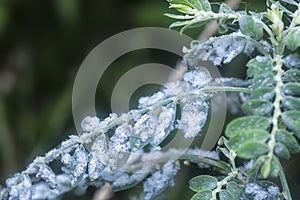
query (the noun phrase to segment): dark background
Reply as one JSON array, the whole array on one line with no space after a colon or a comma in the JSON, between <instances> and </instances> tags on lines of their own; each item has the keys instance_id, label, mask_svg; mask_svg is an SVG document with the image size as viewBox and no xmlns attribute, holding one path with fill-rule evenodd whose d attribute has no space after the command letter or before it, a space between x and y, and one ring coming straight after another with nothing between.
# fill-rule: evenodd
<instances>
[{"instance_id":1,"label":"dark background","mask_svg":"<svg viewBox=\"0 0 300 200\"><path fill-rule=\"evenodd\" d=\"M160 0L145 1L131 0L111 0L107 1L83 0L50 0L46 1L34 0L23 1L19 0L0 0L0 184L2 185L7 177L18 171L22 170L38 155L42 155L57 145L71 134L76 134L71 111L72 96L72 89L76 74L82 61L93 48L107 38L122 31L134 28L149 26L162 27L167 28L172 21L162 15L169 11L167 2ZM104 86L97 90L96 103L98 115L102 118L110 114L110 97L113 86L122 73L139 64L154 62L175 66L179 58L169 53L147 50L138 50L123 56L115 61L102 80ZM178 199L188 199L194 193L188 190L187 181L199 172L197 168L183 168L176 179L176 188L171 188L172 197ZM246 56L234 60L233 64L225 66L221 69L222 74L226 76L245 77L245 70ZM299 175L297 165L299 158L293 157L286 166L288 176L295 195L300 193L297 184ZM248 1L248 5L241 3L240 8L251 10L261 10L265 9L263 1ZM196 38L201 29L186 32L192 37ZM83 199L92 198L93 189ZM128 193L121 193L123 199L127 199ZM231 66L236 70L228 70Z\"/></svg>"}]
</instances>

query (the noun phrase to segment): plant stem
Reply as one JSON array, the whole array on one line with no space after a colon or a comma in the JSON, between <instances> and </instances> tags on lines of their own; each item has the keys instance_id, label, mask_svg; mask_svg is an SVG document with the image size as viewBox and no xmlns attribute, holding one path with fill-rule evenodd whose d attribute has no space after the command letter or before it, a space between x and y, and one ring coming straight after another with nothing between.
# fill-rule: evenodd
<instances>
[{"instance_id":1,"label":"plant stem","mask_svg":"<svg viewBox=\"0 0 300 200\"><path fill-rule=\"evenodd\" d=\"M273 60L275 63L273 70L275 72L275 76L274 79L276 84L274 89L275 93L275 99L273 103L274 111L273 110L272 123L272 128L270 136L270 140L268 144L270 148L270 150L268 154L269 159L272 159L274 153L273 153L276 143L276 135L278 131L279 127L279 119L282 113L280 106L281 106L281 101L283 97L281 91L284 84L283 83L282 78L284 74L284 70L282 69L283 63L282 55L284 51L285 47L285 42L287 34L286 33L280 33L284 36L278 37L277 36L277 41L272 41L274 47L274 51ZM285 174L281 165L280 163L279 177L281 184L283 188L283 193L284 197L288 200L292 200L292 199L287 181ZM286 31L288 32L293 27L295 22L293 21L290 26ZM276 24L274 24L274 29L276 28ZM276 30L273 31L276 32Z\"/></svg>"},{"instance_id":2,"label":"plant stem","mask_svg":"<svg viewBox=\"0 0 300 200\"><path fill-rule=\"evenodd\" d=\"M241 87L219 86L205 86L205 87L198 89L191 90L183 93L176 96L173 96L162 100L152 105L142 109L138 110L134 110L131 112L122 115L118 118L112 122L106 127L101 130L103 131L98 132L94 132L82 135L81 137L82 141L93 137L96 135L100 134L105 133L110 129L125 122L131 121L129 120L133 118L133 115L142 114L144 114L149 111L154 110L162 106L166 105L170 103L179 101L180 100L189 95L199 95L204 93L215 92L239 92L250 93L250 89L249 88Z\"/></svg>"},{"instance_id":3,"label":"plant stem","mask_svg":"<svg viewBox=\"0 0 300 200\"><path fill-rule=\"evenodd\" d=\"M206 87L199 89L199 92L239 92L250 93L250 89L249 88L239 87L222 86L210 86Z\"/></svg>"},{"instance_id":4,"label":"plant stem","mask_svg":"<svg viewBox=\"0 0 300 200\"><path fill-rule=\"evenodd\" d=\"M213 196L212 200L217 200L217 193L219 193L224 185L226 185L228 182L229 181L233 178L237 176L238 172L237 171L233 171L229 173L225 178L218 182L218 184L217 188L215 188L212 192L212 198Z\"/></svg>"},{"instance_id":5,"label":"plant stem","mask_svg":"<svg viewBox=\"0 0 300 200\"><path fill-rule=\"evenodd\" d=\"M138 163L125 165L122 169L127 171L134 172L141 170L145 164L146 162L149 169L157 168L156 167L164 164L168 162L168 161L183 160L188 160L192 162L199 162L213 167L223 174L228 174L231 170L230 166L225 162L224 161L216 160L212 158L188 153L187 154L185 149L179 149L175 152L174 150L167 151L161 154L149 153L142 154L140 158Z\"/></svg>"},{"instance_id":6,"label":"plant stem","mask_svg":"<svg viewBox=\"0 0 300 200\"><path fill-rule=\"evenodd\" d=\"M281 183L281 184L283 188L283 193L284 197L288 200L292 200L291 194L289 188L287 180L283 169L281 165L280 166L279 176Z\"/></svg>"},{"instance_id":7,"label":"plant stem","mask_svg":"<svg viewBox=\"0 0 300 200\"><path fill-rule=\"evenodd\" d=\"M207 157L204 157L192 155L181 155L179 159L189 160L201 162L217 168L219 172L224 173L222 174L227 174L229 173L231 169L229 165L228 165L224 162L217 160L212 159Z\"/></svg>"},{"instance_id":8,"label":"plant stem","mask_svg":"<svg viewBox=\"0 0 300 200\"><path fill-rule=\"evenodd\" d=\"M282 77L284 73L284 72L282 69L283 62L281 57L282 56L278 55L274 58L275 64L275 65L273 68L273 69L276 73L274 78L276 83L275 89L275 99L273 103L274 110L271 122L273 126L271 131L269 144L270 150L268 156L271 159L273 155L273 151L276 144L276 140L275 137L278 130L278 120L281 114L282 114L280 106L280 103L283 97L282 98L281 90L283 86Z\"/></svg>"}]
</instances>

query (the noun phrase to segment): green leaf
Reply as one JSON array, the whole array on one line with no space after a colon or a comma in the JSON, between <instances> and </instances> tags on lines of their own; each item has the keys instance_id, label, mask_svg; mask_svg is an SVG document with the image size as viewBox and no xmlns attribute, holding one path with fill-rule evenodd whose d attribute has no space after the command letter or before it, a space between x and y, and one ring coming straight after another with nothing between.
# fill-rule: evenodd
<instances>
[{"instance_id":1,"label":"green leaf","mask_svg":"<svg viewBox=\"0 0 300 200\"><path fill-rule=\"evenodd\" d=\"M266 179L269 175L271 171L271 160L270 158L266 160L262 166L260 170L260 172L263 178Z\"/></svg>"},{"instance_id":2,"label":"green leaf","mask_svg":"<svg viewBox=\"0 0 300 200\"><path fill-rule=\"evenodd\" d=\"M269 175L271 176L269 177L277 178L280 170L280 165L281 165L278 158L275 156L273 156L271 162L271 170Z\"/></svg>"},{"instance_id":3,"label":"green leaf","mask_svg":"<svg viewBox=\"0 0 300 200\"><path fill-rule=\"evenodd\" d=\"M180 31L180 33L181 33L188 29L202 26L203 25L208 21L209 21L213 18L209 17L203 17L201 18L196 20L196 19L181 21L177 21L171 24L169 27L170 28L183 26Z\"/></svg>"},{"instance_id":4,"label":"green leaf","mask_svg":"<svg viewBox=\"0 0 300 200\"><path fill-rule=\"evenodd\" d=\"M230 138L231 137L240 132L242 132L253 129L257 129L266 130L269 126L270 122L268 119L268 118L261 116L245 116L247 117L242 117L232 120L227 126L225 131L225 135Z\"/></svg>"},{"instance_id":5,"label":"green leaf","mask_svg":"<svg viewBox=\"0 0 300 200\"><path fill-rule=\"evenodd\" d=\"M256 23L253 17L248 15L243 15L245 16L240 17L239 21L239 25L242 33L245 35L252 37L257 40L261 39L263 35L263 28L261 24L260 23Z\"/></svg>"},{"instance_id":6,"label":"green leaf","mask_svg":"<svg viewBox=\"0 0 300 200\"><path fill-rule=\"evenodd\" d=\"M222 2L219 9L219 13L221 13L234 14L235 12L235 11L231 9L228 5L229 4L223 3Z\"/></svg>"},{"instance_id":7,"label":"green leaf","mask_svg":"<svg viewBox=\"0 0 300 200\"><path fill-rule=\"evenodd\" d=\"M257 156L267 153L269 151L269 147L265 143L259 142L250 142L243 144L237 151L238 157L246 159L251 159Z\"/></svg>"},{"instance_id":8,"label":"green leaf","mask_svg":"<svg viewBox=\"0 0 300 200\"><path fill-rule=\"evenodd\" d=\"M219 199L222 200L233 200L234 198L231 193L226 190L221 190L219 194Z\"/></svg>"},{"instance_id":9,"label":"green leaf","mask_svg":"<svg viewBox=\"0 0 300 200\"><path fill-rule=\"evenodd\" d=\"M300 67L300 58L299 54L295 53L294 54L290 54L283 59L285 66L292 69L299 69Z\"/></svg>"},{"instance_id":10,"label":"green leaf","mask_svg":"<svg viewBox=\"0 0 300 200\"><path fill-rule=\"evenodd\" d=\"M300 46L300 27L295 27L288 33L287 37L287 41L286 45L289 50L294 51Z\"/></svg>"},{"instance_id":11,"label":"green leaf","mask_svg":"<svg viewBox=\"0 0 300 200\"><path fill-rule=\"evenodd\" d=\"M170 18L176 19L180 19L184 20L193 19L194 17L195 16L185 15L178 15L170 13L165 13L164 15Z\"/></svg>"},{"instance_id":12,"label":"green leaf","mask_svg":"<svg viewBox=\"0 0 300 200\"><path fill-rule=\"evenodd\" d=\"M231 149L236 150L240 148L244 143L251 142L263 142L267 141L269 137L269 133L266 131L259 129L250 129L236 134L230 139L228 145L229 145Z\"/></svg>"},{"instance_id":13,"label":"green leaf","mask_svg":"<svg viewBox=\"0 0 300 200\"><path fill-rule=\"evenodd\" d=\"M211 11L211 6L208 0L200 0L201 5L203 10L206 11Z\"/></svg>"},{"instance_id":14,"label":"green leaf","mask_svg":"<svg viewBox=\"0 0 300 200\"><path fill-rule=\"evenodd\" d=\"M187 14L195 14L197 11L194 9L188 6L181 4L170 4L169 8L173 8L182 13Z\"/></svg>"},{"instance_id":15,"label":"green leaf","mask_svg":"<svg viewBox=\"0 0 300 200\"><path fill-rule=\"evenodd\" d=\"M231 193L229 194L231 194L233 198L231 199L236 200L240 200L242 196L243 191L242 187L235 182L231 181L227 183L226 186L227 191Z\"/></svg>"},{"instance_id":16,"label":"green leaf","mask_svg":"<svg viewBox=\"0 0 300 200\"><path fill-rule=\"evenodd\" d=\"M280 158L288 160L290 158L290 154L289 151L286 146L281 143L276 143L275 148L274 146L274 151L275 155L276 155Z\"/></svg>"},{"instance_id":17,"label":"green leaf","mask_svg":"<svg viewBox=\"0 0 300 200\"><path fill-rule=\"evenodd\" d=\"M272 60L268 58L260 56L257 56L257 57L250 60L248 62L246 65L248 67L247 74L248 77L254 77L256 75L262 74L269 71L272 71Z\"/></svg>"},{"instance_id":18,"label":"green leaf","mask_svg":"<svg viewBox=\"0 0 300 200\"><path fill-rule=\"evenodd\" d=\"M264 115L268 114L272 111L273 107L273 104L266 100L261 100L251 99L246 102L242 104L241 108L244 113L248 115Z\"/></svg>"},{"instance_id":19,"label":"green leaf","mask_svg":"<svg viewBox=\"0 0 300 200\"><path fill-rule=\"evenodd\" d=\"M300 110L300 98L298 98L290 96L285 96L287 97L284 97L282 101L282 105L286 108L290 110Z\"/></svg>"},{"instance_id":20,"label":"green leaf","mask_svg":"<svg viewBox=\"0 0 300 200\"><path fill-rule=\"evenodd\" d=\"M221 34L223 34L227 32L228 30L227 24L226 23L226 19L224 18L222 18L218 20L218 32Z\"/></svg>"},{"instance_id":21,"label":"green leaf","mask_svg":"<svg viewBox=\"0 0 300 200\"><path fill-rule=\"evenodd\" d=\"M300 70L294 69L289 69L291 70L287 70L284 74L284 80L287 82L298 82L299 84L300 80Z\"/></svg>"},{"instance_id":22,"label":"green leaf","mask_svg":"<svg viewBox=\"0 0 300 200\"><path fill-rule=\"evenodd\" d=\"M192 200L211 200L212 198L212 191L210 190L203 190L205 191L201 191L195 194L191 199Z\"/></svg>"},{"instance_id":23,"label":"green leaf","mask_svg":"<svg viewBox=\"0 0 300 200\"><path fill-rule=\"evenodd\" d=\"M174 4L182 4L190 7L194 7L195 6L191 3L189 2L191 1L185 0L167 0L171 5L171 3Z\"/></svg>"},{"instance_id":24,"label":"green leaf","mask_svg":"<svg viewBox=\"0 0 300 200\"><path fill-rule=\"evenodd\" d=\"M193 6L195 8L199 10L202 10L203 9L201 4L199 0L189 0L189 1Z\"/></svg>"},{"instance_id":25,"label":"green leaf","mask_svg":"<svg viewBox=\"0 0 300 200\"><path fill-rule=\"evenodd\" d=\"M217 147L217 152L221 152L228 158L230 158L230 153L227 148Z\"/></svg>"},{"instance_id":26,"label":"green leaf","mask_svg":"<svg viewBox=\"0 0 300 200\"><path fill-rule=\"evenodd\" d=\"M267 72L257 75L253 78L252 85L253 90L255 90L261 88L266 88L270 87L272 88L274 81L274 75L272 71L267 71Z\"/></svg>"},{"instance_id":27,"label":"green leaf","mask_svg":"<svg viewBox=\"0 0 300 200\"><path fill-rule=\"evenodd\" d=\"M288 83L284 85L283 90L286 95L292 95L299 96L300 94L300 84L298 83Z\"/></svg>"},{"instance_id":28,"label":"green leaf","mask_svg":"<svg viewBox=\"0 0 300 200\"><path fill-rule=\"evenodd\" d=\"M218 181L215 177L207 175L201 175L193 178L189 181L189 185L190 189L196 192L198 192L204 190L211 190L216 188L218 183Z\"/></svg>"},{"instance_id":29,"label":"green leaf","mask_svg":"<svg viewBox=\"0 0 300 200\"><path fill-rule=\"evenodd\" d=\"M168 27L170 28L184 26L191 23L191 20L186 20L188 21L177 21L173 23Z\"/></svg>"},{"instance_id":30,"label":"green leaf","mask_svg":"<svg viewBox=\"0 0 300 200\"><path fill-rule=\"evenodd\" d=\"M285 145L291 153L298 153L300 151L300 147L295 137L289 132L283 129L280 129L276 134L276 136L275 137L277 141Z\"/></svg>"},{"instance_id":31,"label":"green leaf","mask_svg":"<svg viewBox=\"0 0 300 200\"><path fill-rule=\"evenodd\" d=\"M213 19L210 17L203 17L199 19L195 19L188 21L191 23L186 24L180 31L180 33L182 33L186 30L188 29L195 28L199 27L203 25L207 22Z\"/></svg>"},{"instance_id":32,"label":"green leaf","mask_svg":"<svg viewBox=\"0 0 300 200\"><path fill-rule=\"evenodd\" d=\"M272 100L275 94L274 89L272 88L261 88L257 89L251 92L250 99L257 99L268 100Z\"/></svg>"},{"instance_id":33,"label":"green leaf","mask_svg":"<svg viewBox=\"0 0 300 200\"><path fill-rule=\"evenodd\" d=\"M227 137L221 136L218 141L218 146L220 146L224 144L227 145L228 141L226 138Z\"/></svg>"},{"instance_id":34,"label":"green leaf","mask_svg":"<svg viewBox=\"0 0 300 200\"><path fill-rule=\"evenodd\" d=\"M294 131L299 131L300 129L300 111L287 111L283 113L281 117L282 119L282 120L286 126L290 129Z\"/></svg>"},{"instance_id":35,"label":"green leaf","mask_svg":"<svg viewBox=\"0 0 300 200\"><path fill-rule=\"evenodd\" d=\"M198 10L211 11L211 6L208 0L169 0L167 1L171 3L172 4L179 4L187 6Z\"/></svg>"}]
</instances>

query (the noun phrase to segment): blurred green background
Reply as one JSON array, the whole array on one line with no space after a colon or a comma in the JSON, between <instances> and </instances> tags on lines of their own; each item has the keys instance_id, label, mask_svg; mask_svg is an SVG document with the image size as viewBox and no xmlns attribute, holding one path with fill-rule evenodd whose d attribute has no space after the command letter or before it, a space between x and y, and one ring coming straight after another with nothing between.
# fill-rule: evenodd
<instances>
[{"instance_id":1,"label":"blurred green background","mask_svg":"<svg viewBox=\"0 0 300 200\"><path fill-rule=\"evenodd\" d=\"M38 155L43 154L57 145L71 134L76 134L73 122L71 108L73 83L78 69L82 61L93 48L108 37L128 29L148 26L163 27L167 28L171 21L162 14L169 11L167 2L163 0L142 1L134 0L112 0L108 1L84 0L50 0L46 1L34 0L23 1L19 0L0 0L0 182L2 186L6 178L15 172L22 170ZM178 61L177 57L167 52L163 52L147 50L139 50L125 55L115 61L102 80L103 85L97 90L96 102L98 115L102 118L110 114L110 97L113 87L117 80L124 72L137 65L152 62L162 63L174 67ZM183 168L176 178L176 187L169 190L172 197L178 199L188 199L193 194L186 185L189 179L200 172L197 168ZM232 65L223 67L220 72L226 76L245 77L245 70L237 69L246 63L245 57L240 57L234 61ZM300 157L294 157L288 164L288 174L293 186L293 191L295 195L300 193L297 182L299 175L296 164ZM261 10L265 8L263 1L249 1L248 4L242 3L241 8L251 10ZM196 39L201 30L193 30L186 33ZM94 190L91 190L84 199L91 198ZM121 193L123 199L127 199L128 193ZM237 70L227 70L232 67Z\"/></svg>"}]
</instances>

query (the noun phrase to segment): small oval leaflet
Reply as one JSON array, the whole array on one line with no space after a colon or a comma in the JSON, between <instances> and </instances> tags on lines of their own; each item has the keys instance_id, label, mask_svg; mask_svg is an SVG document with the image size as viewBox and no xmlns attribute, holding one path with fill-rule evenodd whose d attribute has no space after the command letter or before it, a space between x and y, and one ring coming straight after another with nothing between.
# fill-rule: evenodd
<instances>
[{"instance_id":1,"label":"small oval leaflet","mask_svg":"<svg viewBox=\"0 0 300 200\"><path fill-rule=\"evenodd\" d=\"M192 97L189 100L189 102L185 103L182 109L181 118L178 122L177 127L179 130L183 130L185 139L186 138L191 138L197 136L201 131L207 119L208 111L208 104L202 99L198 97L196 99Z\"/></svg>"},{"instance_id":2,"label":"small oval leaflet","mask_svg":"<svg viewBox=\"0 0 300 200\"><path fill-rule=\"evenodd\" d=\"M257 56L257 57L250 60L248 62L246 65L248 67L247 74L248 77L253 77L255 76L272 70L272 60L262 56Z\"/></svg>"},{"instance_id":3,"label":"small oval leaflet","mask_svg":"<svg viewBox=\"0 0 300 200\"><path fill-rule=\"evenodd\" d=\"M287 71L284 74L284 81L287 82L298 82L299 84L300 80L300 70L295 69L291 69ZM300 66L300 63L299 64Z\"/></svg>"},{"instance_id":4,"label":"small oval leaflet","mask_svg":"<svg viewBox=\"0 0 300 200\"><path fill-rule=\"evenodd\" d=\"M176 116L176 104L172 103L165 106L164 107L163 105L162 110L158 117L158 125L155 132L154 136L151 142L153 149L160 149L160 147L158 146L168 135L174 128L174 123Z\"/></svg>"},{"instance_id":5,"label":"small oval leaflet","mask_svg":"<svg viewBox=\"0 0 300 200\"><path fill-rule=\"evenodd\" d=\"M156 128L158 121L157 116L153 113L147 113L143 115L142 116L142 117L135 122L133 129L134 127L133 133L130 137L129 139L130 143L130 147L132 152L137 152L139 151L148 144L149 144L154 136L156 129Z\"/></svg>"},{"instance_id":6,"label":"small oval leaflet","mask_svg":"<svg viewBox=\"0 0 300 200\"><path fill-rule=\"evenodd\" d=\"M240 200L242 195L243 191L242 187L235 182L231 181L226 184L226 189L232 196L234 200Z\"/></svg>"},{"instance_id":7,"label":"small oval leaflet","mask_svg":"<svg viewBox=\"0 0 300 200\"><path fill-rule=\"evenodd\" d=\"M292 51L295 51L300 45L300 29L299 27L295 27L290 31L289 32L287 38L287 42L286 44L288 49Z\"/></svg>"},{"instance_id":8,"label":"small oval leaflet","mask_svg":"<svg viewBox=\"0 0 300 200\"><path fill-rule=\"evenodd\" d=\"M247 130L244 132L240 132L235 135L229 140L228 144L231 149L236 150L240 148L244 143L257 141L258 143L259 141L263 142L267 141L270 135L269 134L267 131L259 129L249 129L251 130Z\"/></svg>"},{"instance_id":9,"label":"small oval leaflet","mask_svg":"<svg viewBox=\"0 0 300 200\"><path fill-rule=\"evenodd\" d=\"M271 87L272 88L274 81L274 76L273 72L269 71L266 72L258 75L257 75L253 78L252 83L252 89L253 91L258 89L261 88L267 88Z\"/></svg>"},{"instance_id":10,"label":"small oval leaflet","mask_svg":"<svg viewBox=\"0 0 300 200\"><path fill-rule=\"evenodd\" d=\"M294 131L299 131L300 129L300 111L287 111L283 113L281 117L282 117L282 120L287 127Z\"/></svg>"},{"instance_id":11,"label":"small oval leaflet","mask_svg":"<svg viewBox=\"0 0 300 200\"><path fill-rule=\"evenodd\" d=\"M190 189L196 192L199 192L203 190L212 190L216 188L218 183L218 181L215 177L207 175L201 175L193 178L189 181L189 185Z\"/></svg>"},{"instance_id":12,"label":"small oval leaflet","mask_svg":"<svg viewBox=\"0 0 300 200\"><path fill-rule=\"evenodd\" d=\"M283 90L286 95L300 96L300 84L298 83L288 83L284 85Z\"/></svg>"},{"instance_id":13,"label":"small oval leaflet","mask_svg":"<svg viewBox=\"0 0 300 200\"><path fill-rule=\"evenodd\" d=\"M71 172L71 185L74 187L78 185L81 180L82 180L85 173L88 161L88 155L85 149L81 144L75 151L72 157L72 161L71 165L70 165L72 169Z\"/></svg>"},{"instance_id":14,"label":"small oval leaflet","mask_svg":"<svg viewBox=\"0 0 300 200\"><path fill-rule=\"evenodd\" d=\"M267 100L272 100L274 96L275 95L274 90L273 88L260 88L258 89L257 89L251 92L250 99L254 99Z\"/></svg>"},{"instance_id":15,"label":"small oval leaflet","mask_svg":"<svg viewBox=\"0 0 300 200\"><path fill-rule=\"evenodd\" d=\"M285 96L282 100L282 105L286 108L290 110L300 110L300 98L298 98L290 96Z\"/></svg>"},{"instance_id":16,"label":"small oval leaflet","mask_svg":"<svg viewBox=\"0 0 300 200\"><path fill-rule=\"evenodd\" d=\"M173 178L176 174L179 169L179 167L177 164L173 163L166 163L161 169L153 172L152 173L150 177L146 179L146 180L143 184L143 186L145 194L145 200L149 200L152 199L161 193L168 185L172 185L173 181Z\"/></svg>"},{"instance_id":17,"label":"small oval leaflet","mask_svg":"<svg viewBox=\"0 0 300 200\"><path fill-rule=\"evenodd\" d=\"M269 175L271 171L271 159L268 158L263 164L260 169L260 172L263 178L267 178Z\"/></svg>"},{"instance_id":18,"label":"small oval leaflet","mask_svg":"<svg viewBox=\"0 0 300 200\"><path fill-rule=\"evenodd\" d=\"M261 155L268 152L269 150L269 146L264 143L260 142L246 142L248 143L244 143L237 151L238 156L241 158L250 159L257 156Z\"/></svg>"},{"instance_id":19,"label":"small oval leaflet","mask_svg":"<svg viewBox=\"0 0 300 200\"><path fill-rule=\"evenodd\" d=\"M263 28L261 24L256 22L255 21L253 16L245 15L241 17L240 17L239 21L239 25L242 33L248 36L255 38L257 40L259 40L263 35Z\"/></svg>"},{"instance_id":20,"label":"small oval leaflet","mask_svg":"<svg viewBox=\"0 0 300 200\"><path fill-rule=\"evenodd\" d=\"M101 176L101 173L105 166L92 154L89 154L88 171L89 178L92 182L93 181L97 179Z\"/></svg>"},{"instance_id":21,"label":"small oval leaflet","mask_svg":"<svg viewBox=\"0 0 300 200\"><path fill-rule=\"evenodd\" d=\"M290 158L290 154L289 151L286 146L281 143L277 142L279 143L276 143L274 150L275 155L276 155L280 158L288 160Z\"/></svg>"},{"instance_id":22,"label":"small oval leaflet","mask_svg":"<svg viewBox=\"0 0 300 200\"><path fill-rule=\"evenodd\" d=\"M300 59L298 54L289 54L288 56L284 58L284 64L289 68L300 68Z\"/></svg>"},{"instance_id":23,"label":"small oval leaflet","mask_svg":"<svg viewBox=\"0 0 300 200\"><path fill-rule=\"evenodd\" d=\"M195 194L191 199L192 200L211 200L212 198L212 191L210 190L204 190L202 191L201 191Z\"/></svg>"},{"instance_id":24,"label":"small oval leaflet","mask_svg":"<svg viewBox=\"0 0 300 200\"><path fill-rule=\"evenodd\" d=\"M273 104L266 100L263 100L251 99L246 102L242 104L241 108L244 113L248 115L266 115L270 113L271 112L273 108Z\"/></svg>"},{"instance_id":25,"label":"small oval leaflet","mask_svg":"<svg viewBox=\"0 0 300 200\"><path fill-rule=\"evenodd\" d=\"M285 145L291 153L298 153L300 151L300 147L296 138L289 132L283 129L280 129L276 134L276 136L275 137L277 141Z\"/></svg>"},{"instance_id":26,"label":"small oval leaflet","mask_svg":"<svg viewBox=\"0 0 300 200\"><path fill-rule=\"evenodd\" d=\"M273 156L271 162L271 167L272 167L269 175L274 178L277 178L279 174L281 164L280 163L279 159L275 156Z\"/></svg>"},{"instance_id":27,"label":"small oval leaflet","mask_svg":"<svg viewBox=\"0 0 300 200\"><path fill-rule=\"evenodd\" d=\"M225 131L225 135L228 137L232 137L236 134L240 132L243 132L247 130L256 129L266 130L269 126L270 122L268 118L261 116L244 116L246 117L241 117L233 120L228 124Z\"/></svg>"},{"instance_id":28,"label":"small oval leaflet","mask_svg":"<svg viewBox=\"0 0 300 200\"><path fill-rule=\"evenodd\" d=\"M194 86L195 87L200 88L209 83L212 79L212 78L209 71L204 67L196 67L190 71L186 72L184 75L184 81L188 82Z\"/></svg>"},{"instance_id":29,"label":"small oval leaflet","mask_svg":"<svg viewBox=\"0 0 300 200\"><path fill-rule=\"evenodd\" d=\"M233 196L229 191L225 190L221 190L219 194L219 199L222 200L232 200L235 198Z\"/></svg>"}]
</instances>

